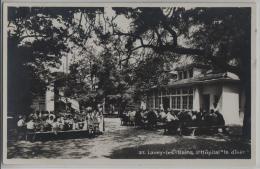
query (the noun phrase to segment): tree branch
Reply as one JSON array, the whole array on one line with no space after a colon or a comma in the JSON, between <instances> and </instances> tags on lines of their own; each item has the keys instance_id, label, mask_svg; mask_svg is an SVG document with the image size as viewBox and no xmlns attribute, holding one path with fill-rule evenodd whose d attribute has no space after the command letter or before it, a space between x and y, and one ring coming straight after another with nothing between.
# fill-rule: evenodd
<instances>
[{"instance_id":1,"label":"tree branch","mask_svg":"<svg viewBox=\"0 0 260 169\"><path fill-rule=\"evenodd\" d=\"M237 75L240 75L241 73L240 68L239 70L238 66L234 66L230 65L225 61L222 60L224 59L220 59L215 57L211 55L209 56L207 56L210 61L211 59L212 64L229 72L233 73Z\"/></svg>"},{"instance_id":2,"label":"tree branch","mask_svg":"<svg viewBox=\"0 0 260 169\"><path fill-rule=\"evenodd\" d=\"M33 38L46 38L49 36L45 35L27 35L19 37L20 39L21 42L23 39L32 37Z\"/></svg>"},{"instance_id":3,"label":"tree branch","mask_svg":"<svg viewBox=\"0 0 260 169\"><path fill-rule=\"evenodd\" d=\"M159 29L154 28L154 30L157 36L157 42L159 45L160 46L164 45L163 44L161 38L161 36L158 30Z\"/></svg>"}]
</instances>

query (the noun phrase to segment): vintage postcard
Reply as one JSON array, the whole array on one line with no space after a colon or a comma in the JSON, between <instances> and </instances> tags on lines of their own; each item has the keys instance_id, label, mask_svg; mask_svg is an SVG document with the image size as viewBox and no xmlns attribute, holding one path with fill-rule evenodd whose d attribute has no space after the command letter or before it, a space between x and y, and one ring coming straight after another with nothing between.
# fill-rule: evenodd
<instances>
[{"instance_id":1,"label":"vintage postcard","mask_svg":"<svg viewBox=\"0 0 260 169\"><path fill-rule=\"evenodd\" d=\"M255 161L255 69L255 33L255 3L98 3L12 3L4 2L3 7L3 119L4 126L3 137L3 158L5 164L47 164L59 162L63 164L102 162L107 163L118 163L155 164L167 159L166 163L183 165L190 160L195 164L209 161L213 164L228 165L253 165ZM116 161L111 159L121 159Z\"/></svg>"}]
</instances>

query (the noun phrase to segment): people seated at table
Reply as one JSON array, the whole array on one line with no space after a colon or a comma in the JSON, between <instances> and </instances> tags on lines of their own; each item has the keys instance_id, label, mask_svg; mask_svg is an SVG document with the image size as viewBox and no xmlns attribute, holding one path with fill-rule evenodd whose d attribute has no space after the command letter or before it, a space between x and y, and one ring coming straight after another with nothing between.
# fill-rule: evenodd
<instances>
[{"instance_id":1,"label":"people seated at table","mask_svg":"<svg viewBox=\"0 0 260 169\"><path fill-rule=\"evenodd\" d=\"M20 115L18 120L17 123L17 127L20 129L24 129L26 126L26 121L24 120L26 120L25 116Z\"/></svg>"},{"instance_id":2,"label":"people seated at table","mask_svg":"<svg viewBox=\"0 0 260 169\"><path fill-rule=\"evenodd\" d=\"M128 121L129 121L129 117L128 112L126 109L125 112L124 110L120 117L121 119L121 125L127 125Z\"/></svg>"},{"instance_id":3,"label":"people seated at table","mask_svg":"<svg viewBox=\"0 0 260 169\"><path fill-rule=\"evenodd\" d=\"M180 126L180 122L178 117L177 116L177 112L176 112L173 110L169 110L166 115L166 119L165 123L166 127L165 129L165 133L170 133L168 132L172 131L176 132L177 130Z\"/></svg>"},{"instance_id":4,"label":"people seated at table","mask_svg":"<svg viewBox=\"0 0 260 169\"><path fill-rule=\"evenodd\" d=\"M59 130L58 127L57 118L53 119L53 122L51 124L51 131L55 131L55 132Z\"/></svg>"},{"instance_id":5,"label":"people seated at table","mask_svg":"<svg viewBox=\"0 0 260 169\"><path fill-rule=\"evenodd\" d=\"M172 111L168 111L168 113L166 115L166 122L171 122L179 120L177 116L175 114L173 110Z\"/></svg>"},{"instance_id":6,"label":"people seated at table","mask_svg":"<svg viewBox=\"0 0 260 169\"><path fill-rule=\"evenodd\" d=\"M203 113L200 111L193 111L193 115L192 119L198 121L202 121L203 119ZM194 118L194 116L195 116L195 117Z\"/></svg>"},{"instance_id":7,"label":"people seated at table","mask_svg":"<svg viewBox=\"0 0 260 169\"><path fill-rule=\"evenodd\" d=\"M17 139L23 138L24 133L25 135L26 129L26 117L21 115L18 117L17 126Z\"/></svg>"},{"instance_id":8,"label":"people seated at table","mask_svg":"<svg viewBox=\"0 0 260 169\"><path fill-rule=\"evenodd\" d=\"M87 117L88 129L91 129L91 131L94 127L94 122L93 115L92 111L89 111L87 115Z\"/></svg>"},{"instance_id":9,"label":"people seated at table","mask_svg":"<svg viewBox=\"0 0 260 169\"><path fill-rule=\"evenodd\" d=\"M167 115L163 109L161 109L159 115L159 121L163 122L167 121L166 120Z\"/></svg>"},{"instance_id":10,"label":"people seated at table","mask_svg":"<svg viewBox=\"0 0 260 169\"><path fill-rule=\"evenodd\" d=\"M84 110L80 112L72 114L61 112L35 112L27 116L19 116L17 123L17 130L19 133L23 132L22 130L29 132L49 132L53 131L55 132L59 131L80 130L103 131L103 115L102 110L96 110L89 107ZM133 124L139 126L148 126L153 127L157 126L157 122L160 122L173 125L174 123L180 125L190 121L192 124L201 125L225 125L225 121L223 115L219 111L211 110L209 112L203 111L174 110L167 109L165 112L163 108L159 109L144 109L146 108L136 111L132 109L126 111L122 114L121 118L125 118L128 124Z\"/></svg>"},{"instance_id":11,"label":"people seated at table","mask_svg":"<svg viewBox=\"0 0 260 169\"><path fill-rule=\"evenodd\" d=\"M102 111L98 110L98 111L91 109L93 108L89 108L83 112L79 113L70 114L62 112L54 112L50 113L50 112L45 113L47 112L42 113L37 111L27 116L28 120L26 122L26 116L19 116L17 123L17 132L22 133L22 127L25 131L30 132L55 132L59 131L76 130L87 130L91 128L98 131L98 132L102 132L103 130L103 115Z\"/></svg>"},{"instance_id":12,"label":"people seated at table","mask_svg":"<svg viewBox=\"0 0 260 169\"><path fill-rule=\"evenodd\" d=\"M142 118L141 111L143 110L138 110L135 115L135 125L140 126L142 125Z\"/></svg>"},{"instance_id":13,"label":"people seated at table","mask_svg":"<svg viewBox=\"0 0 260 169\"><path fill-rule=\"evenodd\" d=\"M104 117L103 116L102 109L99 109L97 113L98 125L99 125L98 128L98 132L102 132L104 127L104 123L103 125L104 119L103 120Z\"/></svg>"},{"instance_id":14,"label":"people seated at table","mask_svg":"<svg viewBox=\"0 0 260 169\"><path fill-rule=\"evenodd\" d=\"M64 119L65 118L61 117L57 119L58 124L59 128L59 130L64 130L65 122L64 123Z\"/></svg>"},{"instance_id":15,"label":"people seated at table","mask_svg":"<svg viewBox=\"0 0 260 169\"><path fill-rule=\"evenodd\" d=\"M158 120L159 117L159 110L158 109L154 109L154 113L155 113Z\"/></svg>"},{"instance_id":16,"label":"people seated at table","mask_svg":"<svg viewBox=\"0 0 260 169\"><path fill-rule=\"evenodd\" d=\"M73 119L72 130L79 130L79 125L76 118Z\"/></svg>"},{"instance_id":17,"label":"people seated at table","mask_svg":"<svg viewBox=\"0 0 260 169\"><path fill-rule=\"evenodd\" d=\"M52 125L53 121L54 123L55 116L53 115L49 115L47 121L46 119L46 123Z\"/></svg>"},{"instance_id":18,"label":"people seated at table","mask_svg":"<svg viewBox=\"0 0 260 169\"><path fill-rule=\"evenodd\" d=\"M26 124L27 132L34 132L35 128L35 120L32 118L30 118L28 122Z\"/></svg>"},{"instance_id":19,"label":"people seated at table","mask_svg":"<svg viewBox=\"0 0 260 169\"><path fill-rule=\"evenodd\" d=\"M165 112L164 109L159 109L158 114L156 109L147 109L145 110L140 110L136 112L135 117L135 121L136 125L142 125L143 123L147 123L148 121L152 119L152 118L150 118L151 113L153 113L153 120L154 119L159 122L167 123L173 121L186 122L190 122L194 124L203 125L207 124L209 125L213 125L217 124L220 125L224 125L225 123L224 119L222 114L218 111L211 110L210 112L202 111L181 110L173 110L167 109Z\"/></svg>"},{"instance_id":20,"label":"people seated at table","mask_svg":"<svg viewBox=\"0 0 260 169\"><path fill-rule=\"evenodd\" d=\"M128 115L129 113L129 121L130 125L134 125L135 121L135 117L136 111L134 110L130 110L132 111L129 111Z\"/></svg>"},{"instance_id":21,"label":"people seated at table","mask_svg":"<svg viewBox=\"0 0 260 169\"><path fill-rule=\"evenodd\" d=\"M148 111L145 109L141 111L141 114L143 121L146 121Z\"/></svg>"},{"instance_id":22,"label":"people seated at table","mask_svg":"<svg viewBox=\"0 0 260 169\"><path fill-rule=\"evenodd\" d=\"M220 125L225 125L225 121L223 115L218 111L214 111L214 112L217 116L217 124Z\"/></svg>"},{"instance_id":23,"label":"people seated at table","mask_svg":"<svg viewBox=\"0 0 260 169\"><path fill-rule=\"evenodd\" d=\"M150 110L149 112L148 110L147 117L148 127L152 129L152 128L156 127L157 119L156 113L152 110Z\"/></svg>"},{"instance_id":24,"label":"people seated at table","mask_svg":"<svg viewBox=\"0 0 260 169\"><path fill-rule=\"evenodd\" d=\"M82 130L87 130L88 128L88 124L86 116L83 122L83 126Z\"/></svg>"},{"instance_id":25,"label":"people seated at table","mask_svg":"<svg viewBox=\"0 0 260 169\"><path fill-rule=\"evenodd\" d=\"M177 114L179 120L182 121L187 121L185 122L189 121L192 121L192 115L191 111L185 111L183 110L179 112L178 115Z\"/></svg>"},{"instance_id":26,"label":"people seated at table","mask_svg":"<svg viewBox=\"0 0 260 169\"><path fill-rule=\"evenodd\" d=\"M225 123L225 121L222 114L220 113L218 112L220 111L215 111L212 109L211 108L210 112L209 112L204 115L204 119L206 123L206 125L224 125Z\"/></svg>"}]
</instances>

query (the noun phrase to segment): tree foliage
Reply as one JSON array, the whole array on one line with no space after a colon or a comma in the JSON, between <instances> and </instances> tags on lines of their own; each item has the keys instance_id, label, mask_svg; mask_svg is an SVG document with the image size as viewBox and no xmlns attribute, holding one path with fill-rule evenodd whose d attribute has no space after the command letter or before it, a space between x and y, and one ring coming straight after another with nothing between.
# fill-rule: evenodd
<instances>
[{"instance_id":1,"label":"tree foliage","mask_svg":"<svg viewBox=\"0 0 260 169\"><path fill-rule=\"evenodd\" d=\"M244 134L250 137L251 101L251 92L250 88L251 84L251 61L250 63L251 55L251 8L195 8L189 9L174 7L172 8L114 8L117 15L124 15L128 18L132 19L130 32L122 32L115 27L113 30L114 34L127 37L128 38L126 46L127 46L129 52L143 48L148 48L159 54L162 54L166 52L174 53L173 57L179 57L181 54L192 55L195 61L204 62L213 66L220 68L224 71L228 71L237 74L241 80L241 90L246 92L246 98L244 124Z\"/></svg>"},{"instance_id":2,"label":"tree foliage","mask_svg":"<svg viewBox=\"0 0 260 169\"><path fill-rule=\"evenodd\" d=\"M78 99L85 103L89 101L96 102L105 99L111 103L125 106L127 102L131 102L134 94L154 85L166 84L168 78L165 72L165 65L178 61L183 56L190 57L195 61L203 62L222 69L224 71L229 71L238 75L242 82L241 87L245 89L246 96L245 121L244 126L249 126L250 113L250 90L251 81L250 76L251 36L251 8L194 8L170 7L164 8L154 7L126 8L118 7L112 8L113 14L107 16L104 8L30 8L24 7L20 8L12 7L8 9L8 54L9 71L13 76L9 76L8 82L11 89L16 88L20 80L25 82L10 93L9 102L21 105L21 100L28 100L27 108L31 100L27 96L33 96L45 90L46 84L56 78L48 68L58 68L61 64L61 58L70 53L82 57L70 65L70 70L67 76L67 95ZM122 29L122 23L118 23L117 19L122 16L130 22L126 30ZM8 107L14 111L25 110L18 108ZM19 93L19 97L14 96Z\"/></svg>"},{"instance_id":3,"label":"tree foliage","mask_svg":"<svg viewBox=\"0 0 260 169\"><path fill-rule=\"evenodd\" d=\"M79 37L80 31L80 27L75 28L74 14L85 9L79 8L49 8L35 7L31 8L27 7L8 7L8 72L13 75L8 77L8 87L10 88L8 94L8 106L9 112L29 112L32 100L35 96L42 95L45 91L47 85L56 78L52 76L51 68L58 68L61 64L61 58L63 54L69 52L70 48L68 45L68 39L77 41L76 38ZM85 13L88 20L94 20L95 14L92 14L99 8L91 8Z\"/></svg>"}]
</instances>

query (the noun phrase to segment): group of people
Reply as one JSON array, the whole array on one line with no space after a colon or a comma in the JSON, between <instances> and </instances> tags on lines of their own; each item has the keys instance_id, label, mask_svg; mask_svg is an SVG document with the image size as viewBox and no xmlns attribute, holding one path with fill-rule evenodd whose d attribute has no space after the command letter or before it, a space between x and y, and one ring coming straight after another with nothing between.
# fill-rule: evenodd
<instances>
[{"instance_id":1,"label":"group of people","mask_svg":"<svg viewBox=\"0 0 260 169\"><path fill-rule=\"evenodd\" d=\"M165 123L182 122L195 122L199 124L199 123L205 125L224 125L225 123L224 119L222 115L219 111L213 110L213 109L208 112L206 111L185 111L166 109L168 110L160 109L150 109L152 110L145 109L141 109L137 111L133 110L130 110L123 113L121 117L121 121L123 125L137 125L141 126L144 125L148 125L151 127L155 127L158 121L159 122Z\"/></svg>"},{"instance_id":2,"label":"group of people","mask_svg":"<svg viewBox=\"0 0 260 169\"><path fill-rule=\"evenodd\" d=\"M33 113L28 116L20 115L18 119L17 124L18 133L31 132L48 132L52 131L55 132L59 131L78 130L91 130L97 132L102 132L103 130L103 115L102 110L98 109L96 110L89 107L84 110L80 112L68 113L64 113L46 112L42 113L37 111Z\"/></svg>"}]
</instances>

